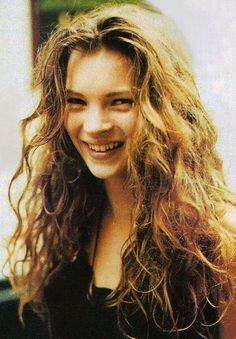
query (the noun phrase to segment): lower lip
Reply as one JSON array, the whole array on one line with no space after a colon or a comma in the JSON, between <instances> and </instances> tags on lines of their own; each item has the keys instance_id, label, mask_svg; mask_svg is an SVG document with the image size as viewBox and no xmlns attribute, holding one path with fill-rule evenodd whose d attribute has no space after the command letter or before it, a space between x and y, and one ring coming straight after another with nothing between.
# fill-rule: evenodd
<instances>
[{"instance_id":1,"label":"lower lip","mask_svg":"<svg viewBox=\"0 0 236 339\"><path fill-rule=\"evenodd\" d=\"M87 151L92 158L98 160L105 160L109 159L114 156L120 151L123 146L123 145L117 148L111 149L113 150L108 150L104 152L98 152L90 148L89 148L88 144L84 143L85 147L86 147Z\"/></svg>"}]
</instances>

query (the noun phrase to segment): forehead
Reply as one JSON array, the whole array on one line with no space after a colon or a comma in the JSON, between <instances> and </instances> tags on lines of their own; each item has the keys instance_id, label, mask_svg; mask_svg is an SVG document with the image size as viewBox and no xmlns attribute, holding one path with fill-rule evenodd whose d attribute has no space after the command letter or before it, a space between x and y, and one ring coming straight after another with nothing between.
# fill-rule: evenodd
<instances>
[{"instance_id":1,"label":"forehead","mask_svg":"<svg viewBox=\"0 0 236 339\"><path fill-rule=\"evenodd\" d=\"M102 48L92 52L86 52L77 50L73 50L69 58L67 69L66 85L67 89L77 90L82 89L88 90L89 88L94 90L100 87L105 89L111 87L118 87L123 86L133 88L134 86L133 66L129 58L121 53L117 51Z\"/></svg>"}]
</instances>

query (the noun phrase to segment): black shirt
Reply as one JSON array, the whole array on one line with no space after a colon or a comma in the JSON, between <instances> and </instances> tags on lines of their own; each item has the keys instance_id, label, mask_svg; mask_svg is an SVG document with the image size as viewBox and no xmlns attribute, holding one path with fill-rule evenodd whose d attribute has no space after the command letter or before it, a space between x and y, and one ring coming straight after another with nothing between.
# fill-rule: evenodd
<instances>
[{"instance_id":1,"label":"black shirt","mask_svg":"<svg viewBox=\"0 0 236 339\"><path fill-rule=\"evenodd\" d=\"M87 251L81 250L76 260L64 266L53 282L45 288L45 300L48 311L49 319L49 327L50 337L54 339L116 339L127 338L118 324L117 317L117 310L116 306L109 307L105 305L105 298L112 291L106 288L101 288L93 287L92 296L88 296L88 290L92 275L92 269L88 261ZM162 330L151 320L147 322L143 314L140 310L135 312L130 312L129 324L126 324L125 332L137 339L143 339L147 338L152 339L193 339L206 338L219 339L219 328L218 324L211 326L202 325L203 318L198 318L192 327L178 333L171 333ZM207 303L203 312L206 323L213 324L217 319L216 309ZM200 336L199 331L204 335Z\"/></svg>"}]
</instances>

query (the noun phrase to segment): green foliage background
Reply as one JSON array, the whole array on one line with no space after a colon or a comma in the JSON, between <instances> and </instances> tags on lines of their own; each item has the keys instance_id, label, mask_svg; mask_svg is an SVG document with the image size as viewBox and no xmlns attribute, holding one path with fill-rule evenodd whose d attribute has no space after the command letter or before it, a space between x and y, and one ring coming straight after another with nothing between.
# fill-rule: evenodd
<instances>
[{"instance_id":1,"label":"green foliage background","mask_svg":"<svg viewBox=\"0 0 236 339\"><path fill-rule=\"evenodd\" d=\"M102 4L107 3L112 3L110 4L119 3L131 3L135 4L146 3L146 1L140 0L115 0L111 1L97 0L40 0L39 5L40 11L45 12L59 12L66 11L70 12L81 11L87 11Z\"/></svg>"},{"instance_id":2,"label":"green foliage background","mask_svg":"<svg viewBox=\"0 0 236 339\"><path fill-rule=\"evenodd\" d=\"M149 5L148 1L142 0L38 0L39 20L39 45L45 42L48 38L51 32L55 27L58 23L58 19L61 14L66 13L74 15L77 12L85 12L90 10L100 5L105 4L114 4L127 3L138 4Z\"/></svg>"}]
</instances>

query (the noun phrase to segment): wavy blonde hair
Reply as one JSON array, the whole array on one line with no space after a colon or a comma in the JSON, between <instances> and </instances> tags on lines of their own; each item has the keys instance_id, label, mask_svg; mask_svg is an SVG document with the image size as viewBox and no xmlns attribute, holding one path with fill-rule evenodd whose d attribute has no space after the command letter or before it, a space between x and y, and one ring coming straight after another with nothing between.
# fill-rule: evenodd
<instances>
[{"instance_id":1,"label":"wavy blonde hair","mask_svg":"<svg viewBox=\"0 0 236 339\"><path fill-rule=\"evenodd\" d=\"M233 204L234 197L228 192L222 173L222 165L215 148L217 138L215 128L199 97L187 51L183 47L182 39L169 19L160 12L131 5L114 5L100 8L88 13L77 15L68 26L56 30L39 53L34 82L40 93L40 102L32 115L22 121L23 148L21 161L10 185L10 200L18 219L17 228L9 243L9 262L12 274L11 280L20 297L20 315L25 304L32 301L36 304L42 305L44 287L52 280L62 264L73 259L88 238L88 227L98 211L96 206L97 196L104 196L102 182L91 175L70 140L63 124L65 104L65 84L67 64L71 51L77 49L90 52L103 47L121 52L131 60L135 75L135 101L139 113L135 135L129 149L128 174L128 186L135 196L135 206L133 215L134 235L123 255L122 276L119 287L120 293L116 302L121 321L127 317L125 306L128 295L145 314L152 317L158 326L163 326L157 311L160 307L170 321L167 330L178 332L193 325L204 300L217 306L221 302L226 305L233 300L235 281L235 240L222 222L227 204ZM175 306L173 288L178 287L182 293L183 303L188 301L191 307L188 324L180 317L182 310ZM23 175L24 187L20 195L14 198L12 189ZM180 282L175 277L181 277Z\"/></svg>"}]
</instances>

